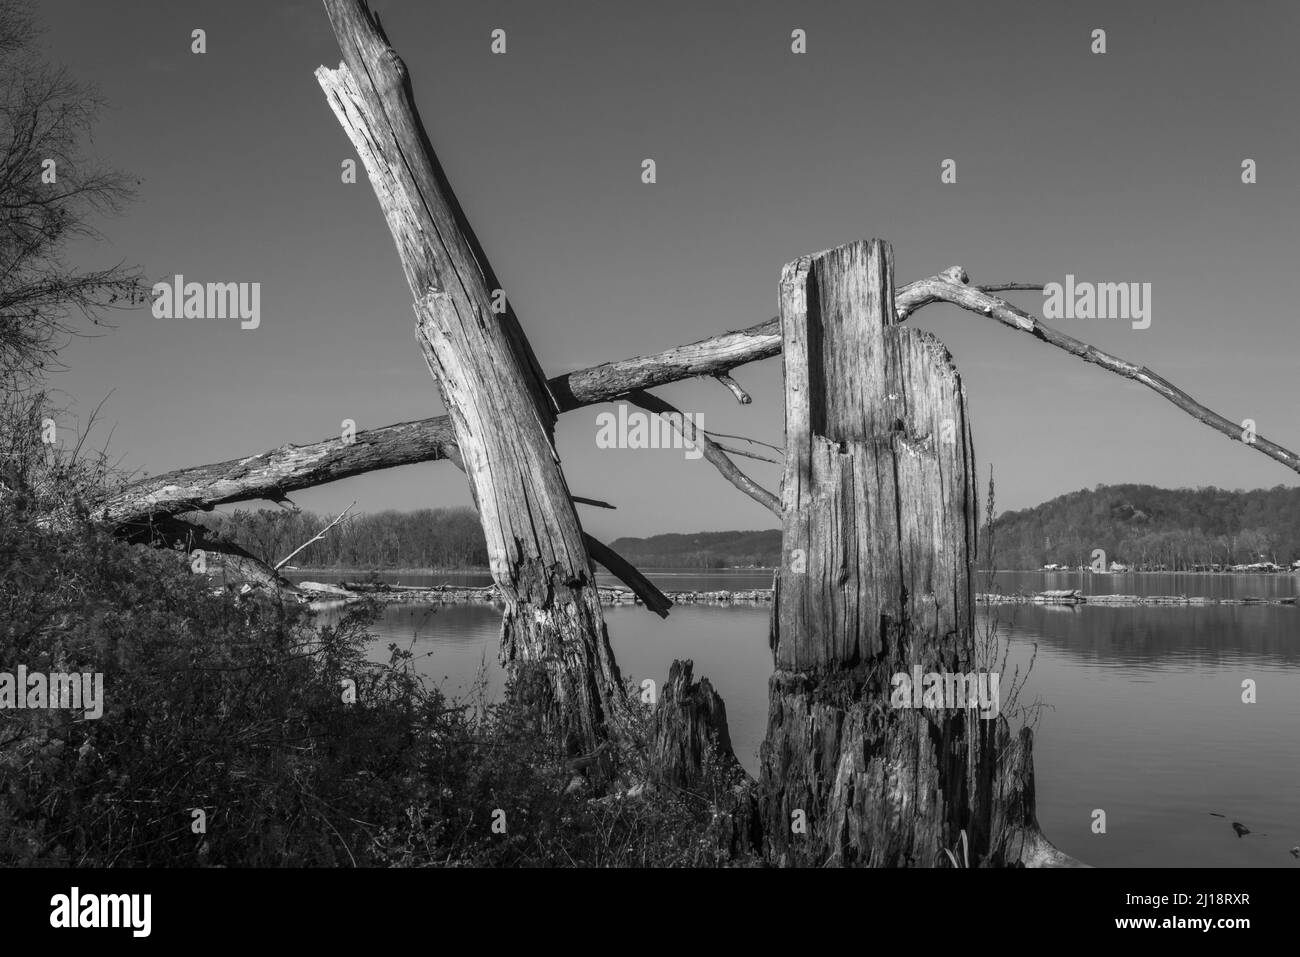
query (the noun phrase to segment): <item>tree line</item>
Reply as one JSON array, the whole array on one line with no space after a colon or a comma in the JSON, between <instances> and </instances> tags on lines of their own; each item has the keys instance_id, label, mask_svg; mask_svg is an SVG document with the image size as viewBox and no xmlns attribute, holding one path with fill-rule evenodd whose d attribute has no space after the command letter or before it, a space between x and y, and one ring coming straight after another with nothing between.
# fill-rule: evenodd
<instances>
[{"instance_id":1,"label":"tree line","mask_svg":"<svg viewBox=\"0 0 1300 957\"><path fill-rule=\"evenodd\" d=\"M775 567L780 560L782 536L780 528L754 531L730 531L662 534L644 538L623 537L611 543L612 548L635 565L645 568L688 568Z\"/></svg>"},{"instance_id":2,"label":"tree line","mask_svg":"<svg viewBox=\"0 0 1300 957\"><path fill-rule=\"evenodd\" d=\"M294 556L290 564L297 567L370 569L399 568L479 569L488 567L486 543L479 519L472 509L462 507L425 509L405 512L393 510L347 516L320 540L311 544ZM683 568L774 567L780 558L781 530L759 530L661 534L647 538L621 537L610 545L639 568ZM206 513L186 517L273 565L321 532L335 517L312 512L262 508Z\"/></svg>"},{"instance_id":3,"label":"tree line","mask_svg":"<svg viewBox=\"0 0 1300 957\"><path fill-rule=\"evenodd\" d=\"M1091 565L1094 549L1104 549L1108 562L1120 562L1133 568L1172 571L1268 562L1286 566L1300 558L1300 488L1278 487L1246 491L1213 488L1165 489L1147 485L1124 484L1071 492L1029 509L1003 513L993 524L996 567L1004 569L1036 569L1050 563L1073 567Z\"/></svg>"},{"instance_id":4,"label":"tree line","mask_svg":"<svg viewBox=\"0 0 1300 957\"><path fill-rule=\"evenodd\" d=\"M323 537L294 556L290 564L298 567L381 568L480 568L488 566L486 542L478 517L472 509L463 507L424 509L407 512L389 510L346 517ZM209 513L189 518L273 565L321 532L335 517L308 511L289 511L281 509L239 509L229 513Z\"/></svg>"}]
</instances>

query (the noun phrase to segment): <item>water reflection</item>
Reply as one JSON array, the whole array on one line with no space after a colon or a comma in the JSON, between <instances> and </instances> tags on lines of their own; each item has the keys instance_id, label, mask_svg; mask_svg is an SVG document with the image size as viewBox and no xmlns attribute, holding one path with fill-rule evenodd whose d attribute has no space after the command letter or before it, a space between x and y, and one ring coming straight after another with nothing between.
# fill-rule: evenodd
<instances>
[{"instance_id":1,"label":"water reflection","mask_svg":"<svg viewBox=\"0 0 1300 957\"><path fill-rule=\"evenodd\" d=\"M1012 643L1011 667L1025 667L1035 646L1038 653L1020 703L1041 700L1035 751L1040 821L1048 835L1066 851L1099 866L1300 866L1287 852L1300 841L1300 608L1293 606L1171 606L1125 607L1023 605L979 610L981 626L992 618ZM625 676L663 681L673 658L692 658L697 676L708 676L726 701L734 746L752 774L766 719L768 677L771 671L767 605L719 607L683 605L663 621L637 607L623 606L605 610L612 643ZM442 606L394 605L385 608L373 653L382 658L389 640L415 652L421 672L452 695L467 695L482 672L490 695L499 695L503 682L497 658L501 613L491 605ZM1090 583L1090 593L1201 594L1223 597L1295 594L1294 576L1126 575ZM769 587L770 572L698 574L685 571L654 577L665 590ZM1049 574L999 576L1004 591L1079 586ZM1250 679L1257 687L1257 704L1242 703L1242 682ZM1097 809L1106 811L1107 833L1093 834L1092 823ZM1240 838L1229 825L1240 821L1251 832Z\"/></svg>"}]
</instances>

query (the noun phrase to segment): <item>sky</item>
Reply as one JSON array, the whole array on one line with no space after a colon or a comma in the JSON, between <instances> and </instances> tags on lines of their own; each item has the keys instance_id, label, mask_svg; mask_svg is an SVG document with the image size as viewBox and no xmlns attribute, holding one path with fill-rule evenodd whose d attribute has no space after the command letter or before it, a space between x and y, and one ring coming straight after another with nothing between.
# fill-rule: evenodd
<instances>
[{"instance_id":1,"label":"sky","mask_svg":"<svg viewBox=\"0 0 1300 957\"><path fill-rule=\"evenodd\" d=\"M389 2L373 3L407 68L430 139L548 375L687 343L775 316L781 266L799 256L875 235L893 243L898 285L961 264L976 282L1150 282L1151 327L1113 319L1059 319L1057 328L1160 373L1210 407L1290 448L1300 448L1299 323L1292 296L1300 243L1300 143L1294 2L692 2ZM154 318L149 308L116 315L112 331L71 342L51 383L64 394L74 431L107 395L93 436L136 475L152 474L335 436L346 417L364 429L443 412L414 336L411 299L391 237L368 181L342 183L341 163L356 156L312 74L341 57L318 1L41 0L47 51L109 102L94 133L93 154L139 180L137 200L70 256L89 268L126 260L156 279L261 283L261 323ZM1151 392L991 321L949 306L929 306L909 320L945 342L966 382L981 481L993 467L999 512L1105 482L1238 488L1296 484L1294 472L1196 422ZM680 450L598 449L595 406L562 416L556 440L573 494L610 501L617 511L581 509L585 528L599 537L778 526L777 518ZM465 476L443 461L376 473L294 494L297 505L325 513L470 504ZM714 430L782 442L780 359L735 371L755 402L743 407L712 380L666 385L658 393ZM777 489L778 466L740 460L761 484ZM1008 294L1037 315L1042 294ZM1242 159L1256 160L1257 183L1242 184ZM206 30L207 53L191 53L192 30ZM490 52L492 30L506 31L506 53ZM792 30L806 31L806 53L791 52ZM656 160L656 183L641 182L644 158ZM1094 29L1106 30L1106 53L1092 53ZM944 160L956 161L956 182L940 181Z\"/></svg>"}]
</instances>

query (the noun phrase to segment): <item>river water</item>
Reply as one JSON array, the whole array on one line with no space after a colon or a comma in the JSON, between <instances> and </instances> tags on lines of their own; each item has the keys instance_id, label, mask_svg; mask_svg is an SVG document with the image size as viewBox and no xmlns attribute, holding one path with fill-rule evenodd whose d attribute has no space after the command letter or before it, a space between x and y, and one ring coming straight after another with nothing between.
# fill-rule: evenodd
<instances>
[{"instance_id":1,"label":"river water","mask_svg":"<svg viewBox=\"0 0 1300 957\"><path fill-rule=\"evenodd\" d=\"M1019 697L1021 705L1040 700L1034 749L1039 821L1048 837L1063 850L1096 866L1300 866L1290 849L1300 844L1300 610L1297 606L1120 607L1019 605L980 609L981 629L993 618L1012 647L1009 671L1034 661ZM766 719L767 683L772 667L768 641L769 606L717 607L683 605L662 620L635 605L605 608L611 641L624 675L663 682L673 658L693 658L696 676L708 676L725 701L737 756L753 774ZM501 612L487 604L458 606L390 605L375 625L377 657L393 640L416 653L420 672L453 697L467 696L481 674L491 696L501 693L502 673L496 659ZM1085 593L1277 597L1297 595L1296 575L1095 575L1071 573L1002 573L997 580L1002 591L1079 588ZM764 588L771 586L771 571L648 571L664 591ZM386 579L413 586L437 583L488 584L487 574L397 574ZM1242 703L1243 681L1255 682L1257 703ZM1096 811L1105 811L1105 833L1095 833ZM310 572L302 578L337 581L338 576ZM1233 821L1250 830L1238 838ZM1002 674L1004 703L1010 674Z\"/></svg>"}]
</instances>

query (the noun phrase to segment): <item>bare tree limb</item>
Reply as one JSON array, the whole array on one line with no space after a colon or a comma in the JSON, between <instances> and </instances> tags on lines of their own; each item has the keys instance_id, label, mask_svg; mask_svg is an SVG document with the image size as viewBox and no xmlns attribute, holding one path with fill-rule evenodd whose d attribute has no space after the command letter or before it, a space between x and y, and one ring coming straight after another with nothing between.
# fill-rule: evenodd
<instances>
[{"instance_id":1,"label":"bare tree limb","mask_svg":"<svg viewBox=\"0 0 1300 957\"><path fill-rule=\"evenodd\" d=\"M590 557L623 582L641 599L646 608L665 619L673 602L637 569L611 548L584 531L583 536ZM453 445L447 449L447 459L461 471L465 471L464 459L457 447Z\"/></svg>"},{"instance_id":2,"label":"bare tree limb","mask_svg":"<svg viewBox=\"0 0 1300 957\"><path fill-rule=\"evenodd\" d=\"M722 443L714 443L719 450L735 455L774 464L782 464L775 459L759 454L721 444Z\"/></svg>"},{"instance_id":3,"label":"bare tree limb","mask_svg":"<svg viewBox=\"0 0 1300 957\"><path fill-rule=\"evenodd\" d=\"M726 373L715 373L712 377L725 386L741 404L751 404L752 398L739 384L736 380Z\"/></svg>"},{"instance_id":4,"label":"bare tree limb","mask_svg":"<svg viewBox=\"0 0 1300 957\"><path fill-rule=\"evenodd\" d=\"M1006 283L980 284L978 288L986 292L1009 291L1015 290L1036 291L1041 291L1046 287L1041 283L1028 283L1008 282Z\"/></svg>"},{"instance_id":5,"label":"bare tree limb","mask_svg":"<svg viewBox=\"0 0 1300 957\"><path fill-rule=\"evenodd\" d=\"M131 483L96 511L110 521L134 521L251 499L268 498L376 470L446 458L448 449L455 447L455 435L448 417L442 416L357 432L352 445L333 438L302 446L289 445L252 456L175 471ZM781 345L777 318L740 330L647 356L615 361L553 378L547 383L565 410L610 401L626 392L704 375L778 355ZM1014 286L1040 288L1037 284L1013 283L971 286L961 267L951 267L939 275L908 284L898 291L894 304L900 322L928 303L946 302L989 317L1148 386L1199 420L1241 442L1242 427L1207 409L1153 372L1109 355L1044 325L987 290ZM1295 471L1300 471L1300 456L1258 435L1254 447Z\"/></svg>"},{"instance_id":6,"label":"bare tree limb","mask_svg":"<svg viewBox=\"0 0 1300 957\"><path fill-rule=\"evenodd\" d=\"M761 487L739 469L718 445L711 440L703 431L696 428L690 419L669 403L651 394L637 390L625 396L628 401L648 411L667 417L667 421L686 439L699 447L705 459L715 466L723 476L737 488L778 516L782 514L780 500L775 494Z\"/></svg>"},{"instance_id":7,"label":"bare tree limb","mask_svg":"<svg viewBox=\"0 0 1300 957\"><path fill-rule=\"evenodd\" d=\"M328 531L338 524L356 504L355 500L351 504L321 531L296 549L274 566L273 570L277 572L291 559L311 544L322 539Z\"/></svg>"},{"instance_id":8,"label":"bare tree limb","mask_svg":"<svg viewBox=\"0 0 1300 957\"><path fill-rule=\"evenodd\" d=\"M446 458L446 449L455 447L455 433L448 416L441 416L359 432L350 444L337 436L301 446L287 445L254 455L212 464L181 469L132 482L91 512L94 516L116 524L147 519L150 515L173 515L251 499L277 500L289 492L309 488L376 470Z\"/></svg>"},{"instance_id":9,"label":"bare tree limb","mask_svg":"<svg viewBox=\"0 0 1300 957\"><path fill-rule=\"evenodd\" d=\"M784 447L769 443L746 436L722 433L706 429L705 434L714 439L723 438L734 439L752 444L762 446L773 450L780 454L784 455L785 450Z\"/></svg>"},{"instance_id":10,"label":"bare tree limb","mask_svg":"<svg viewBox=\"0 0 1300 957\"><path fill-rule=\"evenodd\" d=\"M592 559L629 586L644 604L646 608L662 618L667 618L673 602L634 566L607 545L584 532L587 547Z\"/></svg>"},{"instance_id":11,"label":"bare tree limb","mask_svg":"<svg viewBox=\"0 0 1300 957\"><path fill-rule=\"evenodd\" d=\"M255 455L208 465L185 468L132 482L95 510L96 516L117 523L160 515L210 509L216 505L261 498L274 500L286 493L382 469L447 458L447 449L455 447L455 430L446 415L357 432L352 443L333 437L301 446L287 445ZM756 325L650 355L605 363L552 378L546 383L562 412L608 401L627 393L721 372L780 354L781 345L779 320L775 317ZM938 301L930 285L938 276L901 287L896 296L896 309L900 317L928 302Z\"/></svg>"},{"instance_id":12,"label":"bare tree limb","mask_svg":"<svg viewBox=\"0 0 1300 957\"><path fill-rule=\"evenodd\" d=\"M1116 374L1146 386L1197 420L1236 441L1246 444L1290 469L1300 473L1300 455L1260 435L1247 433L1241 425L1208 408L1152 370L1107 353L1048 326L997 296L991 295L982 288L970 285L963 270L954 268L955 272L914 283L914 302L906 312L912 312L926 304L940 301L949 303L995 320L1013 329L1025 333ZM906 314L899 309L900 322Z\"/></svg>"},{"instance_id":13,"label":"bare tree limb","mask_svg":"<svg viewBox=\"0 0 1300 957\"><path fill-rule=\"evenodd\" d=\"M572 500L577 504L581 504L594 507L611 510L616 510L616 506L604 501L573 495Z\"/></svg>"}]
</instances>

